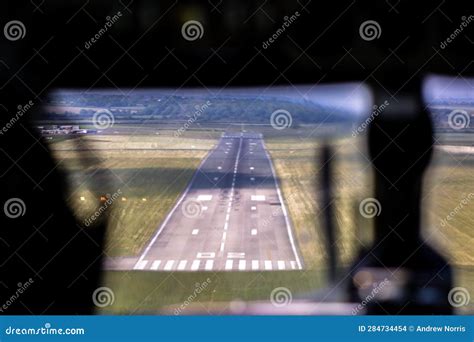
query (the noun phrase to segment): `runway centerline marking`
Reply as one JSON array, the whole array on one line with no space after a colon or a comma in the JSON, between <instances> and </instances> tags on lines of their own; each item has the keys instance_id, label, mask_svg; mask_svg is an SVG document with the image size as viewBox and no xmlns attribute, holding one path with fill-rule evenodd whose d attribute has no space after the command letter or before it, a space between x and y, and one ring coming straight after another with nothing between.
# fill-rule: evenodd
<instances>
[{"instance_id":1,"label":"runway centerline marking","mask_svg":"<svg viewBox=\"0 0 474 342\"><path fill-rule=\"evenodd\" d=\"M224 224L224 231L228 230L230 218L230 210L235 194L235 185L240 156L242 148L242 144L243 140L240 136L238 151L235 160L233 173L232 184L230 192L228 206ZM226 240L226 235L223 235L223 238L220 245L220 252L223 252L225 248Z\"/></svg>"}]
</instances>

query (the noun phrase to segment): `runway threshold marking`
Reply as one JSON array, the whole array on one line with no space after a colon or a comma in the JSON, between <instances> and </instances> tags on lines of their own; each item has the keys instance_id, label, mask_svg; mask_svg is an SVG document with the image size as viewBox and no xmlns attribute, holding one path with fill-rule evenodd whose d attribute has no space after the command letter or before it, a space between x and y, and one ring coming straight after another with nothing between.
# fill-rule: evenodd
<instances>
[{"instance_id":1,"label":"runway threshold marking","mask_svg":"<svg viewBox=\"0 0 474 342\"><path fill-rule=\"evenodd\" d=\"M161 263L161 260L156 260L152 263L151 270L158 270L159 267Z\"/></svg>"},{"instance_id":2,"label":"runway threshold marking","mask_svg":"<svg viewBox=\"0 0 474 342\"><path fill-rule=\"evenodd\" d=\"M205 270L212 270L213 268L214 260L207 260L205 266Z\"/></svg>"},{"instance_id":3,"label":"runway threshold marking","mask_svg":"<svg viewBox=\"0 0 474 342\"><path fill-rule=\"evenodd\" d=\"M228 270L232 270L233 264L233 260L227 260L225 265L225 269Z\"/></svg>"},{"instance_id":4,"label":"runway threshold marking","mask_svg":"<svg viewBox=\"0 0 474 342\"><path fill-rule=\"evenodd\" d=\"M175 260L168 260L165 265L164 268L164 270L171 270L175 262Z\"/></svg>"},{"instance_id":5,"label":"runway threshold marking","mask_svg":"<svg viewBox=\"0 0 474 342\"><path fill-rule=\"evenodd\" d=\"M149 262L146 260L140 260L142 261L138 261L135 266L134 269L139 270L143 270L147 264Z\"/></svg>"},{"instance_id":6,"label":"runway threshold marking","mask_svg":"<svg viewBox=\"0 0 474 342\"><path fill-rule=\"evenodd\" d=\"M246 260L239 260L239 267L238 265L239 270L245 270L246 268Z\"/></svg>"},{"instance_id":7,"label":"runway threshold marking","mask_svg":"<svg viewBox=\"0 0 474 342\"><path fill-rule=\"evenodd\" d=\"M187 260L181 260L178 265L177 269L180 270L184 270L186 266L187 262Z\"/></svg>"},{"instance_id":8,"label":"runway threshold marking","mask_svg":"<svg viewBox=\"0 0 474 342\"><path fill-rule=\"evenodd\" d=\"M200 261L201 260L194 260L191 266L191 270L195 271L199 269Z\"/></svg>"}]
</instances>

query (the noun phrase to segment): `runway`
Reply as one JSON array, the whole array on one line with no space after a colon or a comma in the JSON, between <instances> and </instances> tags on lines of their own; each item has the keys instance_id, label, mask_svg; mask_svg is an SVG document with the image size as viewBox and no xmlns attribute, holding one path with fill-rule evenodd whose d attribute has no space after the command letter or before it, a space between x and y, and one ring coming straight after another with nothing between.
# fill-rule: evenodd
<instances>
[{"instance_id":1,"label":"runway","mask_svg":"<svg viewBox=\"0 0 474 342\"><path fill-rule=\"evenodd\" d=\"M283 201L272 163L264 144L261 134L249 133L228 133L223 135L217 145L202 162L186 189L142 252L132 269L152 271L262 271L303 269L297 248L287 210Z\"/></svg>"}]
</instances>

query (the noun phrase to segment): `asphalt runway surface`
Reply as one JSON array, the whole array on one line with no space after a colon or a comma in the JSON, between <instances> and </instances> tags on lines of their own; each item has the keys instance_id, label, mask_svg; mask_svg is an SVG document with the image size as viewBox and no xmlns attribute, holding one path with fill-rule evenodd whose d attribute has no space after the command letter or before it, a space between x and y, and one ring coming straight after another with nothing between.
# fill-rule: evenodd
<instances>
[{"instance_id":1,"label":"asphalt runway surface","mask_svg":"<svg viewBox=\"0 0 474 342\"><path fill-rule=\"evenodd\" d=\"M264 144L261 134L251 133L228 133L223 135L217 145L202 162L186 189L142 252L132 269L151 271L265 271L302 269L302 264L293 235L291 224L276 178L272 163Z\"/></svg>"}]
</instances>

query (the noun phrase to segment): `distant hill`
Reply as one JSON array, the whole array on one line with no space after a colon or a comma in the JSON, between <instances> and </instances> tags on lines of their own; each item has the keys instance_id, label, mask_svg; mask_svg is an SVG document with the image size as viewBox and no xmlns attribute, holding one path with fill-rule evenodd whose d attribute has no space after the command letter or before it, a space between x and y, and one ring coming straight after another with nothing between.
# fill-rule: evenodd
<instances>
[{"instance_id":1,"label":"distant hill","mask_svg":"<svg viewBox=\"0 0 474 342\"><path fill-rule=\"evenodd\" d=\"M114 116L117 121L137 120L182 121L194 118L202 122L236 122L269 124L272 113L277 110L284 110L290 113L294 123L335 123L352 122L354 119L352 115L338 108L329 108L304 100L297 101L275 97L217 96L193 96L159 95L145 92L126 95L103 93L90 93L86 94L62 92L58 95L53 95L50 100L44 107L40 120L46 120L85 121L90 120L94 113L101 109L109 110Z\"/></svg>"}]
</instances>

